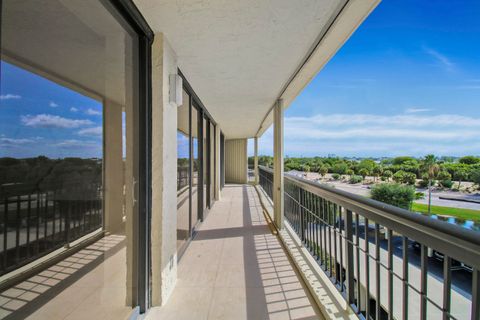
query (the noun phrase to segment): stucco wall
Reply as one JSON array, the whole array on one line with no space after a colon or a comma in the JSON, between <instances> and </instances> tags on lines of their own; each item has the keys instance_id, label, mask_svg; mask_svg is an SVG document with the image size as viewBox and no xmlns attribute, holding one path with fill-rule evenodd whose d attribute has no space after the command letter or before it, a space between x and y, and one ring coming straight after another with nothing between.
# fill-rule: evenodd
<instances>
[{"instance_id":1,"label":"stucco wall","mask_svg":"<svg viewBox=\"0 0 480 320\"><path fill-rule=\"evenodd\" d=\"M177 106L169 102L169 74L177 74L177 62L175 53L162 34L157 33L152 48L152 210L151 233L152 301L153 306L164 305L175 286L177 269L177 258L176 235L177 223L176 216L177 210L176 205L177 143L176 139L177 123Z\"/></svg>"},{"instance_id":2,"label":"stucco wall","mask_svg":"<svg viewBox=\"0 0 480 320\"><path fill-rule=\"evenodd\" d=\"M247 139L235 139L231 140L225 140L225 183L247 183Z\"/></svg>"}]
</instances>

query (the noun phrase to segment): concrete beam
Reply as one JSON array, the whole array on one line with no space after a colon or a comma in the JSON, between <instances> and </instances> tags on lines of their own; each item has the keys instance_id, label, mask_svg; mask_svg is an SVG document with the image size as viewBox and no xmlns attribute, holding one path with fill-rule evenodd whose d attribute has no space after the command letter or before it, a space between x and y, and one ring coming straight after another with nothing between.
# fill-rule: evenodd
<instances>
[{"instance_id":1,"label":"concrete beam","mask_svg":"<svg viewBox=\"0 0 480 320\"><path fill-rule=\"evenodd\" d=\"M274 107L274 168L273 187L274 221L278 229L283 229L284 209L284 140L284 115L283 100L279 99L276 103Z\"/></svg>"}]
</instances>

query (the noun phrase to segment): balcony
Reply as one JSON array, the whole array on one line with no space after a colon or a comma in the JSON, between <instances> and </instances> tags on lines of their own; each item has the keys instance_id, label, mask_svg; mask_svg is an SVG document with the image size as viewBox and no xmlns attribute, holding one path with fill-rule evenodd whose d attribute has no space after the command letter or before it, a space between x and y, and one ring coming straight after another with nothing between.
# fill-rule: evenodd
<instances>
[{"instance_id":1,"label":"balcony","mask_svg":"<svg viewBox=\"0 0 480 320\"><path fill-rule=\"evenodd\" d=\"M355 313L362 317L378 319L477 319L479 315L479 282L480 240L477 233L441 222L398 208L296 177L286 175L284 185L285 227L287 235L297 239L312 262L310 266L320 278L328 279ZM267 198L273 198L274 171L265 167L260 167L259 172L261 189Z\"/></svg>"},{"instance_id":2,"label":"balcony","mask_svg":"<svg viewBox=\"0 0 480 320\"><path fill-rule=\"evenodd\" d=\"M166 306L152 308L146 319L323 319L312 297L278 238L272 233L273 227L267 223L260 200L254 187L249 185L226 185L223 190L222 199L216 203L190 243L179 263L177 284Z\"/></svg>"}]
</instances>

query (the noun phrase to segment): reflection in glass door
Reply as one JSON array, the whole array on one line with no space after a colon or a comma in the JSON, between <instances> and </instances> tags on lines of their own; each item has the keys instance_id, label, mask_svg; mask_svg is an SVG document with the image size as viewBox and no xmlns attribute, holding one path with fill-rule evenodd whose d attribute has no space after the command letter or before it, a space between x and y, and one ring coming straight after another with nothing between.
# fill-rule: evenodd
<instances>
[{"instance_id":1,"label":"reflection in glass door","mask_svg":"<svg viewBox=\"0 0 480 320\"><path fill-rule=\"evenodd\" d=\"M184 89L183 94L183 105L178 108L177 123L177 248L181 248L189 238L190 234L190 102L190 96Z\"/></svg>"},{"instance_id":2,"label":"reflection in glass door","mask_svg":"<svg viewBox=\"0 0 480 320\"><path fill-rule=\"evenodd\" d=\"M199 218L199 201L200 199L198 195L199 193L200 169L199 148L199 128L198 124L199 114L199 110L192 104L190 109L191 111L191 155L192 153L191 162L192 173L191 194L191 219L190 228L192 232Z\"/></svg>"},{"instance_id":3,"label":"reflection in glass door","mask_svg":"<svg viewBox=\"0 0 480 320\"><path fill-rule=\"evenodd\" d=\"M207 185L208 177L207 166L208 162L207 137L207 128L208 122L206 118L202 117L202 171L202 187L203 185L202 200L203 198L202 205L203 212L202 218L206 217L205 216L207 205Z\"/></svg>"}]
</instances>

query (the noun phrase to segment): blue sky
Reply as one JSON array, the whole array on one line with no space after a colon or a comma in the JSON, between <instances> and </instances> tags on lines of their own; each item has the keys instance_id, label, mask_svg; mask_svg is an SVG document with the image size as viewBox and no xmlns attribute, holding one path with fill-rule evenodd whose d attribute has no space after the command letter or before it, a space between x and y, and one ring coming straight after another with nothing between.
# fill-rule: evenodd
<instances>
[{"instance_id":1,"label":"blue sky","mask_svg":"<svg viewBox=\"0 0 480 320\"><path fill-rule=\"evenodd\" d=\"M325 67L296 99L285 113L285 154L292 156L309 156L335 154L341 156L386 156L407 155L422 156L430 152L439 155L451 155L480 154L480 62L480 0L457 1L384 0L380 4ZM260 154L272 154L272 133L270 128L260 140Z\"/></svg>"},{"instance_id":2,"label":"blue sky","mask_svg":"<svg viewBox=\"0 0 480 320\"><path fill-rule=\"evenodd\" d=\"M422 156L427 153L458 156L469 154L480 155L480 60L480 1L476 0L384 0L333 58L296 99L285 113L285 154L289 156L325 156L332 153L341 156L388 156L405 155ZM0 113L0 156L25 157L44 155L55 158L70 156L89 157L101 157L102 108L101 103L6 63L1 62ZM272 154L272 131L270 128L260 140L260 154Z\"/></svg>"},{"instance_id":3,"label":"blue sky","mask_svg":"<svg viewBox=\"0 0 480 320\"><path fill-rule=\"evenodd\" d=\"M102 157L102 106L100 102L87 97L26 71L2 61L1 66L0 123L0 157L7 156L21 158L42 155L54 158L73 157Z\"/></svg>"}]
</instances>

